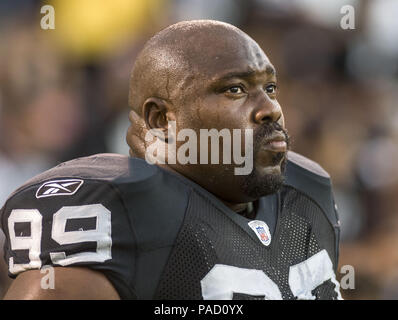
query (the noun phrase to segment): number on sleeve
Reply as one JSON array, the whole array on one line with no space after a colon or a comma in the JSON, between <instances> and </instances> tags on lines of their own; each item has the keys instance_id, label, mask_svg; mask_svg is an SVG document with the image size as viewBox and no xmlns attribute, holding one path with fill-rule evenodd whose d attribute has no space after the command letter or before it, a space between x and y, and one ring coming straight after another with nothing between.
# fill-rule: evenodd
<instances>
[{"instance_id":1,"label":"number on sleeve","mask_svg":"<svg viewBox=\"0 0 398 320\"><path fill-rule=\"evenodd\" d=\"M63 207L53 215L52 237L59 245L65 245L91 241L97 241L96 252L83 252L72 254L67 256L65 252L54 252L49 254L53 263L65 266L75 263L82 262L102 262L111 259L111 248L112 244L111 233L111 212L101 204L94 204L90 205ZM74 219L80 219L83 218L96 218L96 228L92 230L65 231L67 222Z\"/></svg>"},{"instance_id":2,"label":"number on sleeve","mask_svg":"<svg viewBox=\"0 0 398 320\"><path fill-rule=\"evenodd\" d=\"M42 263L40 259L41 247L41 238L42 230L41 225L42 221L42 217L39 211L35 209L13 209L8 219L8 226L11 250L29 250L28 257L29 255L29 263L19 263L21 264L14 263L14 257L9 257L9 271L13 274L17 274L28 269L40 268ZM28 224L29 226L23 226L23 232L20 234L16 234L16 224Z\"/></svg>"}]
</instances>

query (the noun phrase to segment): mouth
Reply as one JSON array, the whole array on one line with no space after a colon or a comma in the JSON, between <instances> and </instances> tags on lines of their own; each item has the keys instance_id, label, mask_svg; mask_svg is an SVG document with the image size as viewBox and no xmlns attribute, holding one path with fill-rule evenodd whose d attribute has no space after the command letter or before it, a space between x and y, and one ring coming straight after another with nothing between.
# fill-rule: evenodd
<instances>
[{"instance_id":1,"label":"mouth","mask_svg":"<svg viewBox=\"0 0 398 320\"><path fill-rule=\"evenodd\" d=\"M261 149L276 153L286 153L287 151L287 144L285 135L282 133L275 133L270 137L264 140L261 145Z\"/></svg>"}]
</instances>

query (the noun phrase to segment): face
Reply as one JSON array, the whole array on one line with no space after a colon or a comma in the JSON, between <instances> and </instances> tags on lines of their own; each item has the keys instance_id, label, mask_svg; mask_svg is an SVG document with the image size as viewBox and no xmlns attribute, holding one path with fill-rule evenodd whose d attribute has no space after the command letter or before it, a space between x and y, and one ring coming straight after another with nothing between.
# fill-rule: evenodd
<instances>
[{"instance_id":1,"label":"face","mask_svg":"<svg viewBox=\"0 0 398 320\"><path fill-rule=\"evenodd\" d=\"M179 171L225 201L232 202L246 202L274 192L280 187L283 181L283 173L288 145L288 137L284 124L284 120L281 108L277 100L277 82L275 69L259 46L252 39L238 35L224 37L206 52L206 59L199 57L189 57L196 62L195 79L183 89L184 95L177 112L177 131L186 128L194 129L199 137L200 129L228 129L232 133L232 129L241 129L242 145L240 150L244 151L244 129L253 129L253 143L251 147L253 151L253 171L249 174L241 176L234 174L235 164L216 164L176 165L175 169ZM221 155L223 151L223 142L219 149ZM203 151L199 145L198 152Z\"/></svg>"}]
</instances>

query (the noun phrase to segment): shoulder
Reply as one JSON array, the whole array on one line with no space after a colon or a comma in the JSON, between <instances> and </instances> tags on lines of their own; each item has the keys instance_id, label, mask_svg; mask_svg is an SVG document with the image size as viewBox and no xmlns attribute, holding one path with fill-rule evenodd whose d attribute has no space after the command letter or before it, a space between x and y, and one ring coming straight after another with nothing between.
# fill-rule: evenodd
<instances>
[{"instance_id":1,"label":"shoulder","mask_svg":"<svg viewBox=\"0 0 398 320\"><path fill-rule=\"evenodd\" d=\"M27 187L38 184L42 182L54 179L65 178L96 179L106 181L112 180L126 173L128 166L128 157L116 154L98 154L90 156L74 159L60 164L36 176L29 180L14 192L13 194L17 193Z\"/></svg>"},{"instance_id":2,"label":"shoulder","mask_svg":"<svg viewBox=\"0 0 398 320\"><path fill-rule=\"evenodd\" d=\"M338 226L339 223L333 195L332 184L331 178L328 172L323 169L319 164L297 153L289 151L285 174L285 186L292 188L305 195L318 205L326 215L328 219L333 226Z\"/></svg>"},{"instance_id":3,"label":"shoulder","mask_svg":"<svg viewBox=\"0 0 398 320\"><path fill-rule=\"evenodd\" d=\"M323 169L319 164L309 159L304 156L294 152L288 152L288 159L285 174L285 188L295 194L299 193L304 195L319 207L322 211L329 224L332 225L334 237L334 253L335 269L337 266L339 251L339 246L340 222L334 198L331 178L328 172Z\"/></svg>"},{"instance_id":4,"label":"shoulder","mask_svg":"<svg viewBox=\"0 0 398 320\"><path fill-rule=\"evenodd\" d=\"M21 209L34 209L39 211L43 218L47 217L51 220L55 212L64 207L88 207L100 204L112 211L114 217L120 220L125 213L124 199L118 187L123 184L127 188L146 180L150 180L155 175L157 170L144 161L117 154L97 154L92 156L80 158L62 163L32 178L11 194L6 201L0 211L0 225L7 229L7 221L12 212Z\"/></svg>"},{"instance_id":5,"label":"shoulder","mask_svg":"<svg viewBox=\"0 0 398 320\"><path fill-rule=\"evenodd\" d=\"M115 154L99 154L91 156L75 159L60 164L34 177L28 181L11 194L0 211L3 228L5 226L5 222L12 212L18 210L30 210L33 208L41 213L41 215L50 217L62 207L79 207L101 204L111 207L119 207L121 202L117 192L112 183L121 177L128 176L129 172L129 157Z\"/></svg>"},{"instance_id":6,"label":"shoulder","mask_svg":"<svg viewBox=\"0 0 398 320\"><path fill-rule=\"evenodd\" d=\"M9 266L9 274L13 277L27 270L38 269L45 265L65 266L74 265L82 265L105 273L122 297L131 297L135 295L132 283L137 248L143 244L150 248L168 245L174 242L173 238L182 222L188 200L188 191L175 179L156 166L148 164L146 160L111 154L98 154L65 162L31 179L11 195L0 212L2 225L5 236L5 258Z\"/></svg>"},{"instance_id":7,"label":"shoulder","mask_svg":"<svg viewBox=\"0 0 398 320\"><path fill-rule=\"evenodd\" d=\"M319 187L329 189L331 188L331 178L328 172L322 168L319 164L312 160L311 160L304 156L294 152L290 151L288 153L285 174L285 184L292 186L303 191L307 191L313 194Z\"/></svg>"},{"instance_id":8,"label":"shoulder","mask_svg":"<svg viewBox=\"0 0 398 320\"><path fill-rule=\"evenodd\" d=\"M288 163L293 164L298 167L316 176L319 176L325 178L330 179L330 177L329 173L316 162L302 155L292 151L288 151Z\"/></svg>"},{"instance_id":9,"label":"shoulder","mask_svg":"<svg viewBox=\"0 0 398 320\"><path fill-rule=\"evenodd\" d=\"M77 192L83 182L90 181L91 183L102 184L118 183L120 181L128 181L132 183L144 180L155 174L157 170L156 166L152 166L148 164L143 160L134 158L118 154L107 153L103 154L96 154L91 156L74 159L60 164L52 168L37 175L23 184L7 198L10 199L32 187L37 187L37 198L47 197L58 195L71 195Z\"/></svg>"},{"instance_id":10,"label":"shoulder","mask_svg":"<svg viewBox=\"0 0 398 320\"><path fill-rule=\"evenodd\" d=\"M109 277L120 292L129 295L129 284L131 273L127 264L131 264L131 254L135 246L130 222L120 195L112 182L129 174L129 157L109 154L100 154L66 162L38 175L26 183L11 195L0 212L2 228L5 235L5 258L9 266L9 274L14 277L20 273L32 269L39 269L45 265L67 266L72 265L82 265L109 273Z\"/></svg>"}]
</instances>

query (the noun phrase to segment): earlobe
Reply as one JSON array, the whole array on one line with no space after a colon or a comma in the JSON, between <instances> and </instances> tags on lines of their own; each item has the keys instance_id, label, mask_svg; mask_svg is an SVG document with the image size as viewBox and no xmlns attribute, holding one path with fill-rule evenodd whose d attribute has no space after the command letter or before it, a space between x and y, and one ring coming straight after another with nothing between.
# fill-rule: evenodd
<instances>
[{"instance_id":1,"label":"earlobe","mask_svg":"<svg viewBox=\"0 0 398 320\"><path fill-rule=\"evenodd\" d=\"M174 118L168 104L165 100L159 98L151 97L144 102L142 112L145 123L148 130L160 130L165 138L167 143L168 135L168 128L170 117Z\"/></svg>"}]
</instances>

